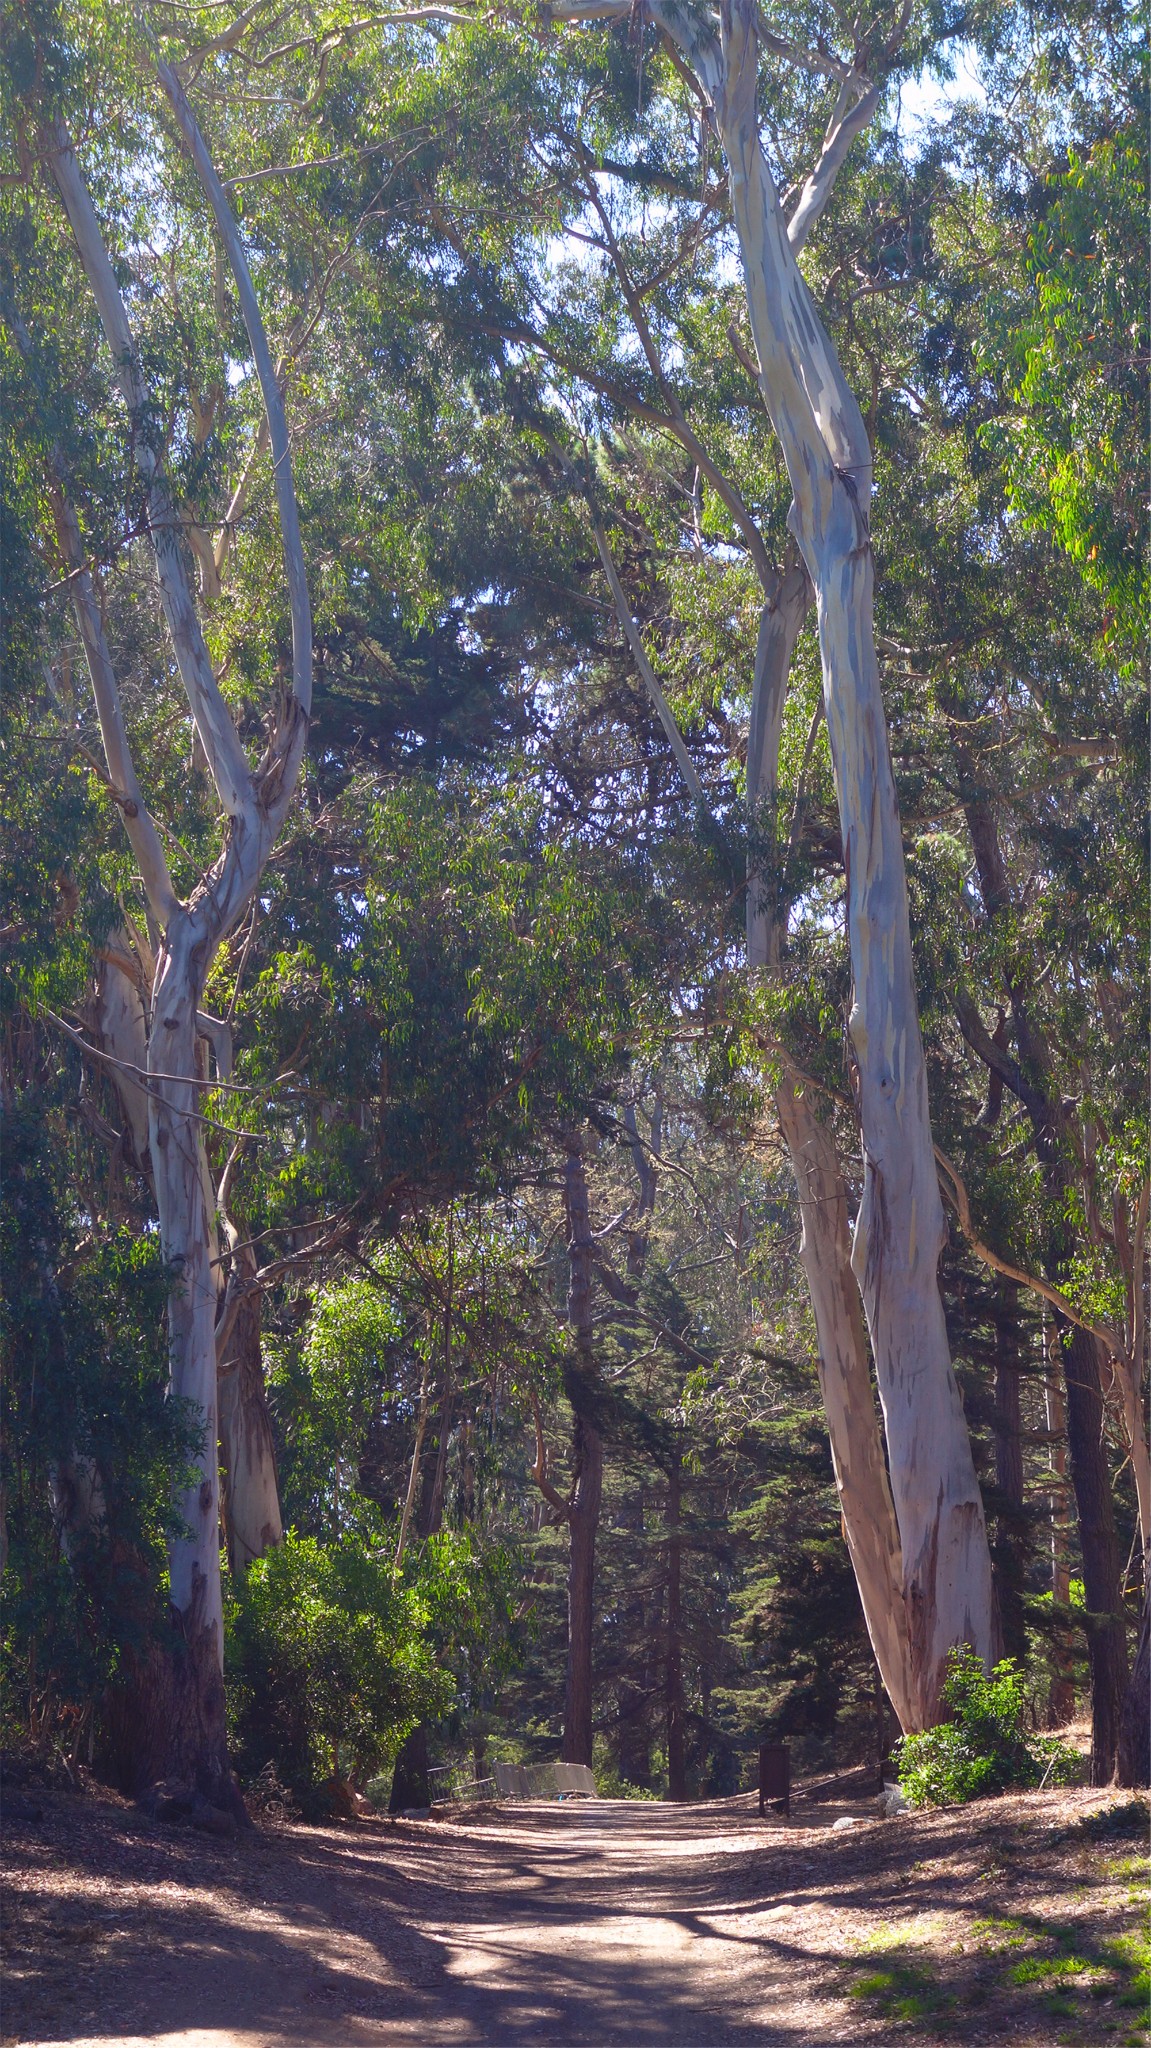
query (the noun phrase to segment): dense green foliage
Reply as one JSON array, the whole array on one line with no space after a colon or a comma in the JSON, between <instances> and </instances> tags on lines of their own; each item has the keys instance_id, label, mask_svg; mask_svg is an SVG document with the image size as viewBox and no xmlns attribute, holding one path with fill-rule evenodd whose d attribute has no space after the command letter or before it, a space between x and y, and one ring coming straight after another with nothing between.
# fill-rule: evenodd
<instances>
[{"instance_id":1,"label":"dense green foliage","mask_svg":"<svg viewBox=\"0 0 1151 2048\"><path fill-rule=\"evenodd\" d=\"M902 1737L894 1749L900 1783L913 1806L958 1804L1014 1788L1074 1782L1080 1768L1077 1754L1057 1738L1038 1735L1026 1728L1028 1702L1023 1674L1010 1658L1000 1661L988 1675L979 1659L966 1651L953 1651L943 1692L951 1717L930 1731Z\"/></svg>"},{"instance_id":2,"label":"dense green foliage","mask_svg":"<svg viewBox=\"0 0 1151 2048\"><path fill-rule=\"evenodd\" d=\"M305 1791L329 1778L367 1782L418 1721L467 1712L498 1668L509 1625L500 1557L478 1557L466 1535L439 1534L424 1546L414 1568L397 1569L385 1524L374 1541L346 1536L327 1544L289 1531L284 1543L253 1565L235 1594L229 1633L229 1694L239 1766L254 1777L271 1763L283 1783Z\"/></svg>"}]
</instances>

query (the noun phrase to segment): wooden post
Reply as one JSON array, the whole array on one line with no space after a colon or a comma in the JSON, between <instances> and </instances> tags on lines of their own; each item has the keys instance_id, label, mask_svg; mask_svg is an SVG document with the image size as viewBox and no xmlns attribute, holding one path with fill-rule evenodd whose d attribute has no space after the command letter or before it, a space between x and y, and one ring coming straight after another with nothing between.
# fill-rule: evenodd
<instances>
[{"instance_id":1,"label":"wooden post","mask_svg":"<svg viewBox=\"0 0 1151 2048\"><path fill-rule=\"evenodd\" d=\"M789 1751L785 1745L763 1744L759 1750L759 1815L764 1818L769 1803L778 1811L782 1809L785 1818L790 1818L790 1762Z\"/></svg>"}]
</instances>

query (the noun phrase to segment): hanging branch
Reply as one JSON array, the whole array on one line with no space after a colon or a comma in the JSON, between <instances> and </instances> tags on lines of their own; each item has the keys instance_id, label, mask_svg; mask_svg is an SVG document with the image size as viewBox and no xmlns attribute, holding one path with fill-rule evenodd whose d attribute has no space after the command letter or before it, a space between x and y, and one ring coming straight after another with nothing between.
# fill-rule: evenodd
<instances>
[{"instance_id":1,"label":"hanging branch","mask_svg":"<svg viewBox=\"0 0 1151 2048\"><path fill-rule=\"evenodd\" d=\"M706 794L676 721L645 651L640 633L626 599L603 527L592 512L592 525L597 547L619 619L638 669L664 730L686 787L696 805L705 812L709 810Z\"/></svg>"},{"instance_id":2,"label":"hanging branch","mask_svg":"<svg viewBox=\"0 0 1151 2048\"><path fill-rule=\"evenodd\" d=\"M1006 1277L1038 1294L1053 1305L1064 1318L1093 1335L1111 1357L1123 1358L1126 1354L1123 1340L1110 1325L1094 1321L1079 1311L1064 1292L1040 1277L1017 1267L992 1250L978 1235L972 1221L968 1194L959 1172L939 1147L935 1146L935 1156L947 1177L948 1189L962 1232L970 1247L983 1262Z\"/></svg>"}]
</instances>

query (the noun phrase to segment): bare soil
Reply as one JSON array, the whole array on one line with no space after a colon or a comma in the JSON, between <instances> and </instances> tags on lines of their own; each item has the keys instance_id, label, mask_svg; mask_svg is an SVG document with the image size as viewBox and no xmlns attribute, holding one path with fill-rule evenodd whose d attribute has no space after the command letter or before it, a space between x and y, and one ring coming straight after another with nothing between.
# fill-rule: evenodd
<instances>
[{"instance_id":1,"label":"bare soil","mask_svg":"<svg viewBox=\"0 0 1151 2048\"><path fill-rule=\"evenodd\" d=\"M163 2048L353 2048L359 2043L454 2044L660 2044L660 2048L821 2048L830 2043L1096 2048L1132 2048L1151 2039L1137 1961L1147 1884L1146 1808L1121 1792L1047 1791L881 1821L857 1784L835 1799L799 1798L790 1821L760 1820L750 1797L688 1807L610 1801L488 1808L455 1817L310 1828L277 1824L224 1842L155 1822L110 1794L36 1793L42 1819L10 1817L6 1830L4 2042Z\"/></svg>"}]
</instances>

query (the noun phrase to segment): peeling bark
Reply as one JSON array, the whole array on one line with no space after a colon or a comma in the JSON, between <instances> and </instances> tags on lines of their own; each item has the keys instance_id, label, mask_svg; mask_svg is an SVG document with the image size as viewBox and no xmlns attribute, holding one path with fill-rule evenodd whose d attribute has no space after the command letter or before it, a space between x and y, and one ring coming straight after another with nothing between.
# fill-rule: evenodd
<instances>
[{"instance_id":1,"label":"peeling bark","mask_svg":"<svg viewBox=\"0 0 1151 2048\"><path fill-rule=\"evenodd\" d=\"M816 1115L807 1095L786 1080L777 1093L776 1106L793 1167L802 1222L800 1251L816 1321L820 1383L845 1536L876 1661L902 1729L909 1733L928 1724L915 1680L905 1603L899 1532L885 1463L858 1292L851 1268L846 1193L832 1134Z\"/></svg>"},{"instance_id":2,"label":"peeling bark","mask_svg":"<svg viewBox=\"0 0 1151 2048\"><path fill-rule=\"evenodd\" d=\"M849 1027L856 1059L864 1155L864 1189L851 1250L875 1357L900 1542L916 1724L934 1720L949 1648L968 1641L987 1659L994 1650L990 1562L982 1506L949 1350L936 1274L944 1229L931 1136L925 1067L916 1006L902 846L873 633L873 567L868 516L872 460L862 419L786 242L778 201L760 144L757 117L754 11L747 0L734 0L722 13L722 72L716 108L726 153L764 396L783 451L794 493L791 524L816 592L825 708L843 832L854 999Z\"/></svg>"}]
</instances>

